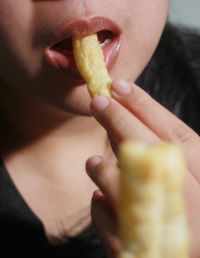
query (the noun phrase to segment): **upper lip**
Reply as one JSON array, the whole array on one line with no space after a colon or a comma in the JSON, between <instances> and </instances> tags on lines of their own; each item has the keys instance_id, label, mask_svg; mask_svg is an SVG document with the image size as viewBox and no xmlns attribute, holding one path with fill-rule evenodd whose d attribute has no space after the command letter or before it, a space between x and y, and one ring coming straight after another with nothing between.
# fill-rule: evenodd
<instances>
[{"instance_id":1,"label":"upper lip","mask_svg":"<svg viewBox=\"0 0 200 258\"><path fill-rule=\"evenodd\" d=\"M96 33L103 30L107 30L112 32L115 36L119 36L120 35L122 30L116 22L108 18L99 16L97 16L87 19L82 19L76 20L65 26L60 30L56 33L54 42L52 42L51 46L52 46L66 39L71 38L77 36L82 36L93 33Z\"/></svg>"}]
</instances>

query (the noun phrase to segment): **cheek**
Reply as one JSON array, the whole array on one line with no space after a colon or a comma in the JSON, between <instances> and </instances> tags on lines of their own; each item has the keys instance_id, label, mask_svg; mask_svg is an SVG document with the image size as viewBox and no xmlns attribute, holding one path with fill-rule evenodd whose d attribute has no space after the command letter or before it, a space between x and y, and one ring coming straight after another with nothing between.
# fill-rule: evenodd
<instances>
[{"instance_id":1,"label":"cheek","mask_svg":"<svg viewBox=\"0 0 200 258\"><path fill-rule=\"evenodd\" d=\"M34 65L39 55L35 52L33 52L32 39L33 23L32 25L33 15L33 10L32 1L22 0L18 1L17 5L13 4L13 0L3 0L3 3L0 7L0 35L1 39L0 44L0 59L5 61L2 63L0 63L0 76L10 84L19 80L19 77L25 76L25 74L34 74ZM12 76L9 75L12 74Z\"/></svg>"},{"instance_id":2,"label":"cheek","mask_svg":"<svg viewBox=\"0 0 200 258\"><path fill-rule=\"evenodd\" d=\"M155 50L162 34L163 29L166 22L167 14L168 14L169 2L168 0L153 0L131 0L130 4L123 7L123 12L127 14L123 24L124 31L123 36L123 43L119 57L118 62L112 72L112 77L122 77L128 80L132 81L136 81L136 80L142 72L149 61Z\"/></svg>"}]
</instances>

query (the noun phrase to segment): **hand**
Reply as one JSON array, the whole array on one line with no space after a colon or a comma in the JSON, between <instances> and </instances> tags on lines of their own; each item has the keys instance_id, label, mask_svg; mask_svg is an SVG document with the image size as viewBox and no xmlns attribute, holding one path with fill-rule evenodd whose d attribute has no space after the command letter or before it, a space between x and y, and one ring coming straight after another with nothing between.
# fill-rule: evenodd
<instances>
[{"instance_id":1,"label":"hand","mask_svg":"<svg viewBox=\"0 0 200 258\"><path fill-rule=\"evenodd\" d=\"M145 92L137 86L120 79L114 82L112 86L113 98L109 98L101 96L94 98L91 104L91 110L94 116L97 120L107 131L112 148L116 155L120 143L125 140L130 139L145 142L149 144L155 144L161 140L169 141L180 145L184 151L188 169L185 182L185 197L188 214L188 221L191 234L191 257L200 257L199 243L200 239L200 225L199 221L200 207L200 164L199 160L200 146L200 137L190 128L153 99ZM91 213L93 222L101 239L107 253L110 258L116 257L120 250L120 242L117 236L117 218L116 214L117 204L116 206L119 172L117 166L100 157L91 157L86 164L86 169L92 180L96 183L100 190L94 193L91 208Z\"/></svg>"}]
</instances>

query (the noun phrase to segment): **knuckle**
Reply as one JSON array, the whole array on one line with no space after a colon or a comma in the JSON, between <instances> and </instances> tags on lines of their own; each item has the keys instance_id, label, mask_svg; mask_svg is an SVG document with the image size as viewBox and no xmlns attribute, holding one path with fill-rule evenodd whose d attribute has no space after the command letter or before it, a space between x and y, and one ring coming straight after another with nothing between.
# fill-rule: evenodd
<instances>
[{"instance_id":1,"label":"knuckle","mask_svg":"<svg viewBox=\"0 0 200 258\"><path fill-rule=\"evenodd\" d=\"M136 112L141 110L142 111L143 111L145 106L148 106L149 108L149 105L152 100L150 96L140 88L138 86L134 86L134 102L133 100L134 109Z\"/></svg>"},{"instance_id":2,"label":"knuckle","mask_svg":"<svg viewBox=\"0 0 200 258\"><path fill-rule=\"evenodd\" d=\"M110 170L108 164L107 164L104 162L102 162L98 167L96 173L96 178L97 182L101 185L105 185L106 182L110 181L109 178L110 178L110 174L109 172Z\"/></svg>"},{"instance_id":3,"label":"knuckle","mask_svg":"<svg viewBox=\"0 0 200 258\"><path fill-rule=\"evenodd\" d=\"M127 121L127 113L126 113L122 111L120 113L119 111L116 115L112 115L111 118L111 131L113 131L118 141L124 140L123 139L123 135L126 134L127 130L129 131L129 126L127 125L131 122L129 121Z\"/></svg>"},{"instance_id":4,"label":"knuckle","mask_svg":"<svg viewBox=\"0 0 200 258\"><path fill-rule=\"evenodd\" d=\"M183 144L188 142L192 140L193 136L193 135L190 129L185 125L181 123L172 127L169 133L169 138L175 141L178 141L179 143L183 143Z\"/></svg>"},{"instance_id":5,"label":"knuckle","mask_svg":"<svg viewBox=\"0 0 200 258\"><path fill-rule=\"evenodd\" d=\"M120 121L124 121L122 120L124 116L124 115L123 113L116 110L115 107L114 108L110 114L109 119L111 119L110 121L113 127L114 125L114 128L117 124L117 126L120 125Z\"/></svg>"},{"instance_id":6,"label":"knuckle","mask_svg":"<svg viewBox=\"0 0 200 258\"><path fill-rule=\"evenodd\" d=\"M112 211L112 215L115 210L117 203L118 194L119 178L119 172L118 168L113 165L107 164L101 164L99 168L99 170L96 177L96 182L104 194L108 201L109 210Z\"/></svg>"}]
</instances>

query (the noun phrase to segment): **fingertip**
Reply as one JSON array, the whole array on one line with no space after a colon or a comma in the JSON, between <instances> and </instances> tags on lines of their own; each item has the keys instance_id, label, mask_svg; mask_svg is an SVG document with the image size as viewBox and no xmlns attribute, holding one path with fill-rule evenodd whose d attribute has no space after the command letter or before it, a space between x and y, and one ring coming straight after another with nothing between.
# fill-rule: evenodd
<instances>
[{"instance_id":1,"label":"fingertip","mask_svg":"<svg viewBox=\"0 0 200 258\"><path fill-rule=\"evenodd\" d=\"M93 113L97 113L107 108L110 102L108 97L102 96L96 96L96 97L92 99L90 107L92 112Z\"/></svg>"},{"instance_id":2,"label":"fingertip","mask_svg":"<svg viewBox=\"0 0 200 258\"><path fill-rule=\"evenodd\" d=\"M102 157L100 156L93 156L89 158L86 162L86 170L89 175L90 175L92 171L94 171L97 166L101 163L102 159Z\"/></svg>"},{"instance_id":3,"label":"fingertip","mask_svg":"<svg viewBox=\"0 0 200 258\"><path fill-rule=\"evenodd\" d=\"M101 200L104 198L103 192L102 194L101 190L98 189L93 192L92 201L96 201Z\"/></svg>"},{"instance_id":4,"label":"fingertip","mask_svg":"<svg viewBox=\"0 0 200 258\"><path fill-rule=\"evenodd\" d=\"M132 87L131 83L130 83L125 80L121 78L114 80L111 87L112 92L114 96L123 96L127 95L131 92L132 88Z\"/></svg>"}]
</instances>

